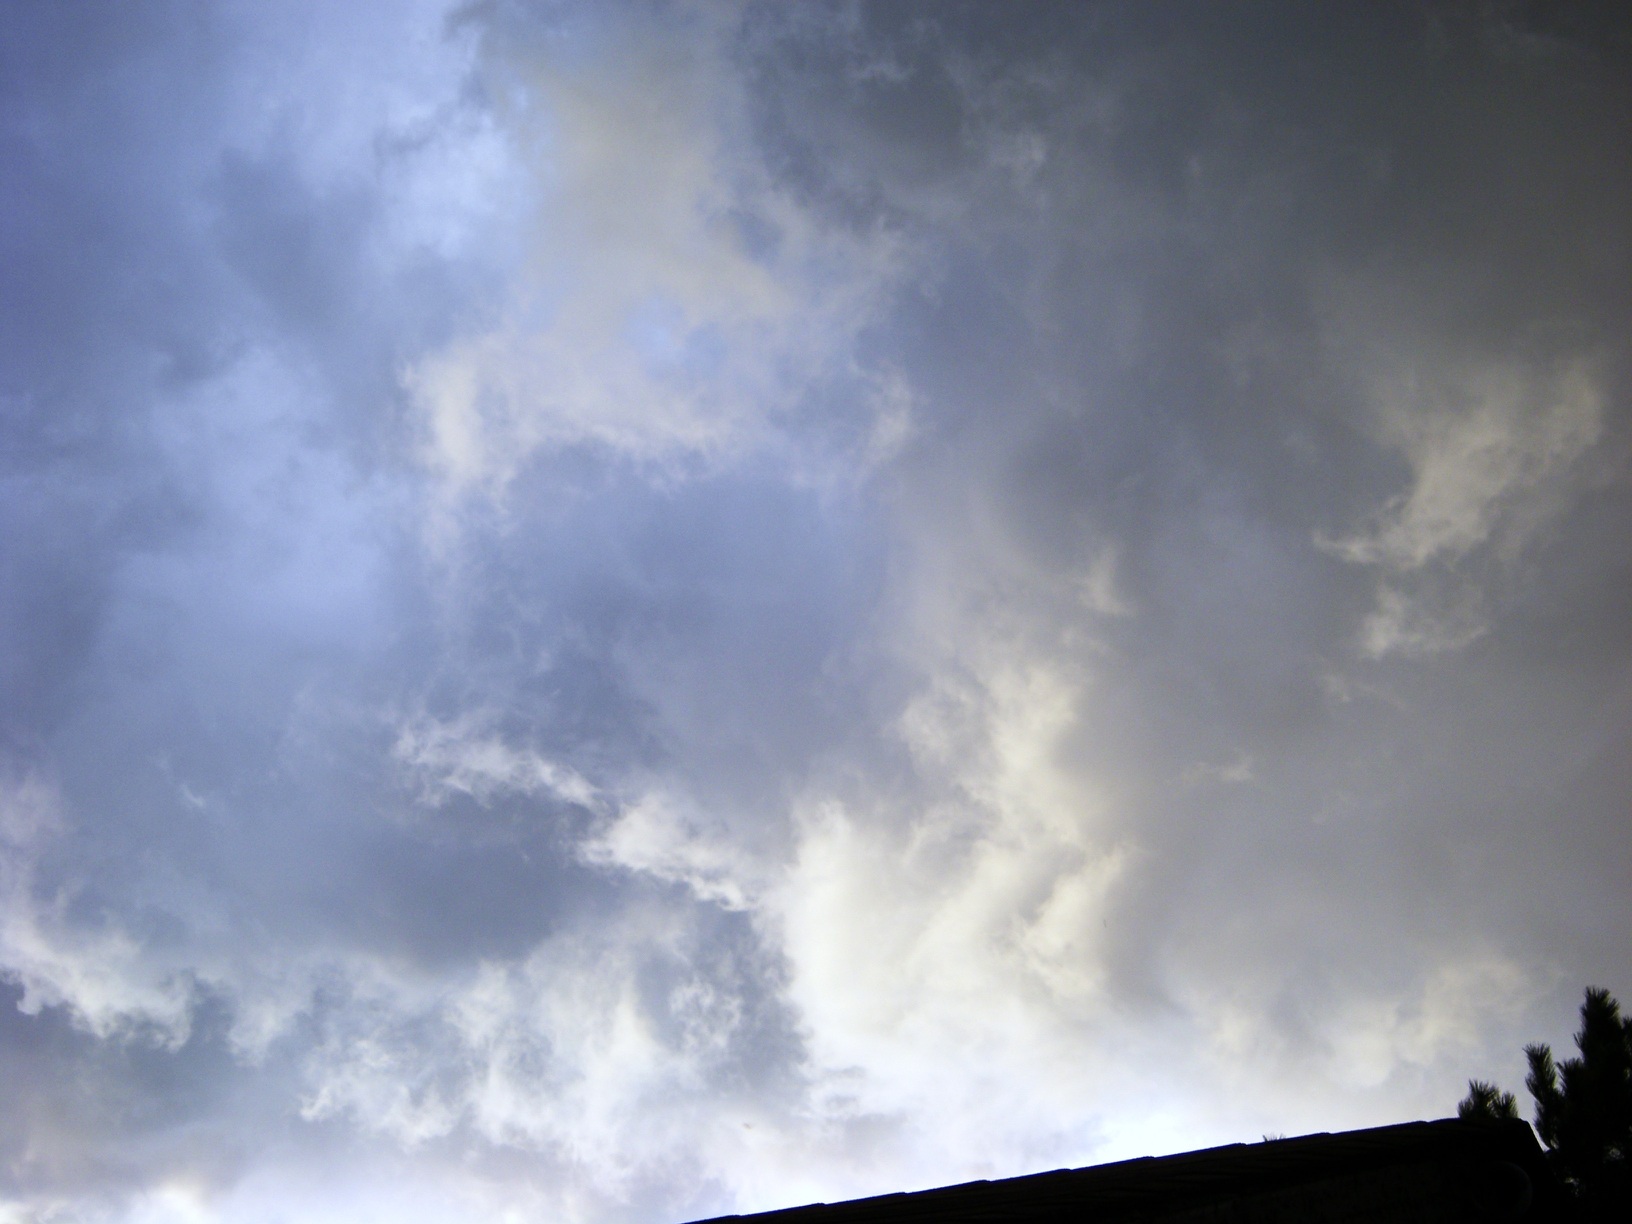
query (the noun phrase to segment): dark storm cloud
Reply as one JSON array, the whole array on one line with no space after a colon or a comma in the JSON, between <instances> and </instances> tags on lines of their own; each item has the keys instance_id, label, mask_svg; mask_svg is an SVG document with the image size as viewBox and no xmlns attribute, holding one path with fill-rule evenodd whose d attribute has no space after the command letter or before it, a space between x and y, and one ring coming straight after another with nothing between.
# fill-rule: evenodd
<instances>
[{"instance_id":1,"label":"dark storm cloud","mask_svg":"<svg viewBox=\"0 0 1632 1224\"><path fill-rule=\"evenodd\" d=\"M1614 23L1588 15L1561 25L1580 39L1528 28L1522 9L1485 21L1406 8L1369 12L1260 9L1249 15L1105 7L1081 22L1047 6L1036 24L1000 21L998 34L865 9L848 39L800 60L766 106L789 146L880 147L866 192L880 200L941 193L958 209L987 192L1012 205L940 227L932 204L902 211L951 254L933 297L904 307L888 349L933 396L946 449L929 458L983 471L970 485L1005 522L1005 544L1045 565L1074 565L1105 536L1122 543L1130 593L1146 614L1131 624L1226 670L1225 687L1274 683L1275 655L1297 666L1335 649L1371 579L1309 547L1311 534L1341 535L1410 482L1399 456L1370 436L1358 367L1410 337L1435 359L1542 367L1586 354L1599 360L1610 397L1623 393L1624 363L1615 343L1629 305L1620 277L1628 173L1614 136L1627 102L1615 74L1626 53ZM992 147L1029 134L1046 152L1022 186L994 180ZM912 167L929 129L950 133L934 176ZM1087 80L1100 87L1091 125L1083 116ZM774 107L786 95L809 100L820 87L822 105ZM1608 453L1624 445L1619 419L1610 417Z\"/></svg>"},{"instance_id":2,"label":"dark storm cloud","mask_svg":"<svg viewBox=\"0 0 1632 1224\"><path fill-rule=\"evenodd\" d=\"M858 7L830 23L766 19L800 54L755 60L762 121L799 190L848 223L902 225L938 256L932 288L864 342L894 360L935 411L898 468L920 544L938 521L964 525L964 578L1048 587L1044 574L1114 572L1121 616L1095 630L1110 652L1093 666L1092 705L1068 739L1076 765L1128 797L1120 812L1146 850L1141 882L1112 905L1123 930L1111 954L1135 987L1170 997L1203 958L1274 979L1312 1047L1348 992L1396 991L1436 955L1500 945L1562 982L1611 970L1619 956L1593 932L1617 927L1625 893L1602 851L1621 817L1614 760L1624 753L1625 637L1617 626L1628 555L1590 525L1624 515L1627 164L1624 24L1603 8L1549 23L1528 11L1101 8L950 16ZM1580 942L1542 952L1535 917L1562 878L1593 882L1576 915ZM1387 425L1391 393L1434 427L1415 437ZM1592 391L1573 402L1565 369L1591 368ZM1038 594L1045 625L1084 623ZM1559 641L1577 643L1579 667L1560 666ZM1537 597L1565 581L1577 598Z\"/></svg>"},{"instance_id":3,"label":"dark storm cloud","mask_svg":"<svg viewBox=\"0 0 1632 1224\"><path fill-rule=\"evenodd\" d=\"M3 583L0 587L0 964L8 989L0 1052L22 1088L5 1130L6 1204L28 1218L465 1218L514 1210L585 1220L673 1218L1448 1109L1463 1081L1564 1021L1579 983L1624 977L1628 643L1628 31L1615 6L1004 5L486 6L451 12L13 7L4 44Z\"/></svg>"}]
</instances>

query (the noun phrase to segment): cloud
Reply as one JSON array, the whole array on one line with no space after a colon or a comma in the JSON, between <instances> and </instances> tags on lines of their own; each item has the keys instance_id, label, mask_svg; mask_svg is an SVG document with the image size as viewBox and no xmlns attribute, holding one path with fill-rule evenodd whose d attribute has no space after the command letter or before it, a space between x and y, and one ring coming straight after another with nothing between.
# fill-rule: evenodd
<instances>
[{"instance_id":1,"label":"cloud","mask_svg":"<svg viewBox=\"0 0 1632 1224\"><path fill-rule=\"evenodd\" d=\"M760 1116L754 1046L777 1019L745 977L754 950L688 918L688 912L649 897L594 929L560 933L515 962L481 962L454 982L415 984L387 966L347 974L353 997L329 1014L327 1035L305 1055L303 1115L312 1121L335 1117L417 1148L459 1132L505 1148L535 1152L561 1165L596 1193L612 1199L665 1165L698 1176L695 1161L717 1141L736 1147L741 1116Z\"/></svg>"},{"instance_id":2,"label":"cloud","mask_svg":"<svg viewBox=\"0 0 1632 1224\"><path fill-rule=\"evenodd\" d=\"M1364 531L1337 539L1316 535L1318 545L1349 563L1383 570L1375 607L1361 625L1360 646L1367 657L1426 656L1463 648L1490 630L1486 601L1476 579L1458 576L1472 557L1489 556L1510 568L1584 490L1583 461L1605 432L1602 383L1585 361L1575 360L1553 374L1519 364L1497 364L1465 372L1379 376L1374 392L1374 425L1381 443L1401 455L1410 469L1410 489L1388 500Z\"/></svg>"},{"instance_id":3,"label":"cloud","mask_svg":"<svg viewBox=\"0 0 1632 1224\"><path fill-rule=\"evenodd\" d=\"M0 782L0 852L0 975L23 988L17 1007L30 1016L47 1007L64 1007L78 1024L100 1039L128 1035L178 1049L189 1037L194 989L186 973L148 958L139 942L113 922L89 929L68 919L70 896L62 892L39 898L38 861L52 840L66 836L70 830L57 788L34 772Z\"/></svg>"},{"instance_id":4,"label":"cloud","mask_svg":"<svg viewBox=\"0 0 1632 1224\"><path fill-rule=\"evenodd\" d=\"M1134 608L1120 588L1117 576L1118 554L1114 545L1102 550L1089 566L1080 583L1083 603L1094 611L1107 616L1126 616L1134 613Z\"/></svg>"},{"instance_id":5,"label":"cloud","mask_svg":"<svg viewBox=\"0 0 1632 1224\"><path fill-rule=\"evenodd\" d=\"M1587 368L1579 363L1547 379L1520 368L1483 370L1455 380L1448 388L1424 389L1411 376L1398 376L1379 389L1378 429L1383 442L1401 453L1411 468L1411 488L1385 505L1370 530L1322 544L1351 563L1378 565L1407 574L1437 560L1454 562L1496 538L1503 553L1515 554L1541 525L1537 518L1583 455L1600 439L1603 425L1602 392Z\"/></svg>"},{"instance_id":6,"label":"cloud","mask_svg":"<svg viewBox=\"0 0 1632 1224\"><path fill-rule=\"evenodd\" d=\"M16 1100L0 1123L0 1210L22 1219L678 1219L1446 1111L1470 1074L1517 1074L1520 1045L1568 1022L1578 982L1623 974L1628 592L1624 217L1616 51L1565 29L1526 43L1524 15L1374 13L1245 5L1159 20L1142 7L476 5L312 7L6 12L1 242L23 288L1 308L0 633L0 1066Z\"/></svg>"},{"instance_id":7,"label":"cloud","mask_svg":"<svg viewBox=\"0 0 1632 1224\"><path fill-rule=\"evenodd\" d=\"M523 264L500 317L413 361L403 377L422 426L424 459L455 503L467 491L500 496L533 456L579 446L677 473L699 462L706 468L771 445L787 422L801 413L808 384L848 370L851 340L876 316L900 258L888 233L855 234L829 224L772 179L754 154L741 88L729 60L729 25L706 9L675 9L653 26L617 17L571 18L553 36L558 53L500 22L487 33L486 86L500 97L525 94L527 106L500 107L509 138L534 177L538 212L522 238ZM896 397L878 409L879 423L859 445L877 458L899 414ZM504 35L520 35L526 54L507 48Z\"/></svg>"},{"instance_id":8,"label":"cloud","mask_svg":"<svg viewBox=\"0 0 1632 1224\"><path fill-rule=\"evenodd\" d=\"M1391 654L1420 657L1461 649L1488 633L1491 626L1477 589L1466 587L1454 590L1437 604L1429 602L1420 589L1409 596L1397 588L1386 586L1379 589L1374 609L1363 619L1359 637L1362 652L1369 658L1380 659Z\"/></svg>"},{"instance_id":9,"label":"cloud","mask_svg":"<svg viewBox=\"0 0 1632 1224\"><path fill-rule=\"evenodd\" d=\"M690 805L656 792L639 796L584 844L581 851L589 863L627 870L685 885L699 900L737 911L750 907L750 897L764 892L764 867L732 843L728 827L709 821Z\"/></svg>"},{"instance_id":10,"label":"cloud","mask_svg":"<svg viewBox=\"0 0 1632 1224\"><path fill-rule=\"evenodd\" d=\"M1180 779L1187 784L1193 785L1205 783L1239 785L1251 783L1254 779L1253 761L1250 755L1243 752L1225 764L1211 764L1199 762L1185 768Z\"/></svg>"},{"instance_id":11,"label":"cloud","mask_svg":"<svg viewBox=\"0 0 1632 1224\"><path fill-rule=\"evenodd\" d=\"M560 801L592 809L602 806L597 789L577 772L528 750L514 748L482 728L483 718L469 710L450 723L424 718L402 726L392 749L393 757L418 781L421 801L435 805L455 791L484 802L495 795L510 793L529 795L541 792Z\"/></svg>"}]
</instances>

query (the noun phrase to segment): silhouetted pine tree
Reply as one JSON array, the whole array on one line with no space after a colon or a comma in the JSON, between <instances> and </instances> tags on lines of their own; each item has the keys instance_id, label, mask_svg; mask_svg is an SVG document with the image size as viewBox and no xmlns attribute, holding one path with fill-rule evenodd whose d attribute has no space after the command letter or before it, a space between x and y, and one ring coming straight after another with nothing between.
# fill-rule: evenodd
<instances>
[{"instance_id":1,"label":"silhouetted pine tree","mask_svg":"<svg viewBox=\"0 0 1632 1224\"><path fill-rule=\"evenodd\" d=\"M1539 1043L1525 1047L1530 1070L1525 1083L1535 1103L1534 1124L1556 1171L1575 1197L1587 1221L1632 1221L1632 1183L1628 1167L1632 1157L1632 1017L1622 1017L1617 1001L1603 988L1588 988L1581 1010L1581 1028L1575 1039L1580 1056L1556 1064L1549 1046ZM1470 1081L1468 1094L1457 1107L1460 1118L1517 1117L1514 1097L1483 1081Z\"/></svg>"},{"instance_id":2,"label":"silhouetted pine tree","mask_svg":"<svg viewBox=\"0 0 1632 1224\"><path fill-rule=\"evenodd\" d=\"M1458 1104L1458 1116L1465 1119L1477 1118L1492 1119L1517 1119L1519 1115L1514 1094L1499 1090L1495 1085L1480 1080L1470 1080L1468 1096Z\"/></svg>"}]
</instances>

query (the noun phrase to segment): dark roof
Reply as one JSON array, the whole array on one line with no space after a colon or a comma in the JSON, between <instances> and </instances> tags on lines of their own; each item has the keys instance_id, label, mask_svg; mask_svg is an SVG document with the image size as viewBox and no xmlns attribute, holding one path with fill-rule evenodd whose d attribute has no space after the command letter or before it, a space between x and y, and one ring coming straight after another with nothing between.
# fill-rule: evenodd
<instances>
[{"instance_id":1,"label":"dark roof","mask_svg":"<svg viewBox=\"0 0 1632 1224\"><path fill-rule=\"evenodd\" d=\"M722 1218L765 1224L881 1224L914 1221L954 1224L1020 1224L1073 1221L1094 1224L1141 1221L1193 1224L1278 1224L1282 1221L1387 1222L1490 1221L1537 1224L1562 1218L1562 1195L1531 1129L1524 1122L1449 1119L1220 1147L1199 1151L851 1201Z\"/></svg>"}]
</instances>

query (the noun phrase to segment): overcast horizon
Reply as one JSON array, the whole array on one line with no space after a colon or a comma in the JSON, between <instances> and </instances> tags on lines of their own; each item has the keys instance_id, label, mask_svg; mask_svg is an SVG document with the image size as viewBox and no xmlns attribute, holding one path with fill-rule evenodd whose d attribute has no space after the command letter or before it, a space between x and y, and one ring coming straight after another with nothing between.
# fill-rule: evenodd
<instances>
[{"instance_id":1,"label":"overcast horizon","mask_svg":"<svg viewBox=\"0 0 1632 1224\"><path fill-rule=\"evenodd\" d=\"M1584 986L1632 992L1632 24L1618 3L913 3L10 1L0 13L0 1083L0 1224L534 1221L661 1224L1288 1135L1451 1115L1471 1076L1522 1091L1524 1042L1568 1048Z\"/></svg>"}]
</instances>

